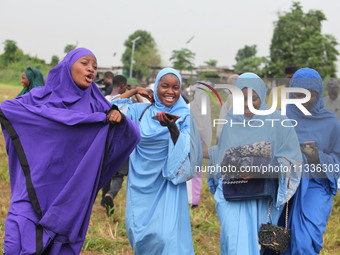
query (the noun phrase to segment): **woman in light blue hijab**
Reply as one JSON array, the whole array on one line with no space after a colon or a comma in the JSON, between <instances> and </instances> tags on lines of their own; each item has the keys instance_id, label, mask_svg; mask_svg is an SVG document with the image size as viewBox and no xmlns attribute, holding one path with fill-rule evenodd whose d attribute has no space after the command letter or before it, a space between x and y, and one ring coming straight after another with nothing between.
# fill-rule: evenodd
<instances>
[{"instance_id":1,"label":"woman in light blue hijab","mask_svg":"<svg viewBox=\"0 0 340 255\"><path fill-rule=\"evenodd\" d=\"M154 104L134 104L129 107L128 116L140 126L141 140L130 157L129 173L127 183L126 226L129 240L135 254L157 255L162 254L194 254L191 231L185 178L179 181L180 177L185 177L185 170L190 167L189 158L193 160L194 154L199 155L199 153L190 152L190 148L193 144L190 139L190 111L180 94L181 82L181 76L177 71L171 68L165 68L157 74L154 90ZM178 116L172 119L165 112ZM200 141L195 144L200 145Z\"/></svg>"},{"instance_id":2,"label":"woman in light blue hijab","mask_svg":"<svg viewBox=\"0 0 340 255\"><path fill-rule=\"evenodd\" d=\"M311 93L311 100L304 105L312 115L305 115L294 105L288 106L286 115L297 120L298 124L295 128L300 143L312 141L316 142L316 149L314 154L309 154L307 150L303 154L303 162L304 170L300 185L294 197L293 204L290 215L289 224L291 229L292 237L291 245L289 249L285 254L299 255L300 254L319 254L321 250L323 241L323 235L325 231L328 218L332 209L333 198L337 192L337 178L339 178L340 152L340 124L335 114L332 113L324 108L323 99L323 83L320 75L316 70L309 68L302 68L295 73L290 82L290 87L294 87L308 89ZM320 173L314 171L322 168L324 171ZM293 94L292 97L298 96Z\"/></svg>"},{"instance_id":3,"label":"woman in light blue hijab","mask_svg":"<svg viewBox=\"0 0 340 255\"><path fill-rule=\"evenodd\" d=\"M299 183L299 174L281 171L274 181L275 185L271 195L274 199L269 198L240 200L234 201L226 200L224 195L222 178L219 178L217 187L211 187L217 182L208 182L212 192L215 190L214 198L216 202L216 208L221 225L220 240L220 244L221 254L242 254L255 255L261 253L261 248L258 241L258 235L261 224L266 223L266 219L270 205L272 205L269 222L276 225L284 204L293 196ZM244 101L244 115L232 115L232 108L227 115L228 124L224 125L218 144L219 145L210 148L209 152L211 160L209 164L217 167L224 164L225 152L233 148L266 142L270 145L271 164L288 168L294 166L298 167L301 163L301 155L296 134L292 127L286 123L287 128L280 123L287 117L280 115L280 112L276 111L269 115L254 115L249 109L245 99ZM236 85L243 93L247 97L247 93L250 88L253 90L252 99L254 108L260 110L265 110L269 108L265 103L266 87L262 79L255 74L251 73L244 73L236 80ZM256 165L256 156L250 156L251 161ZM276 119L275 122L267 121L271 119ZM259 125L263 123L262 127L254 127Z\"/></svg>"}]
</instances>

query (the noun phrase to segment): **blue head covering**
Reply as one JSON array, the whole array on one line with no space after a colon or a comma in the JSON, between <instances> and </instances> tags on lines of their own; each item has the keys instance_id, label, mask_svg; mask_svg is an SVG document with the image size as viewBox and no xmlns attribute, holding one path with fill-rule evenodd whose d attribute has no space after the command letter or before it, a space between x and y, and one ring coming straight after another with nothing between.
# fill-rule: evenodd
<instances>
[{"instance_id":1,"label":"blue head covering","mask_svg":"<svg viewBox=\"0 0 340 255\"><path fill-rule=\"evenodd\" d=\"M291 111L293 111L302 118L328 118L330 115L330 111L324 109L323 96L323 85L322 78L316 70L309 68L301 68L294 74L290 82L290 87L294 87L307 89L312 90L318 93L316 102L313 104L309 110L312 115L305 115L294 105L289 105L288 108ZM291 97L292 99L292 94Z\"/></svg>"},{"instance_id":2,"label":"blue head covering","mask_svg":"<svg viewBox=\"0 0 340 255\"><path fill-rule=\"evenodd\" d=\"M262 79L257 75L253 73L245 73L241 75L240 75L238 79L236 81L236 86L242 90L242 89L247 88L252 88L257 94L260 98L261 100L261 104L260 109L268 108L268 107L265 102L266 90L266 86Z\"/></svg>"},{"instance_id":3,"label":"blue head covering","mask_svg":"<svg viewBox=\"0 0 340 255\"><path fill-rule=\"evenodd\" d=\"M150 138L154 136L156 140L161 139L164 134L168 138L168 131L166 127L161 126L157 120L153 120L151 116L155 116L158 112L165 111L180 117L176 123L179 124L184 121L186 117L190 115L190 111L186 103L181 95L177 101L171 106L167 106L162 103L158 97L157 92L158 86L160 81L164 76L168 74L172 74L176 76L179 80L181 87L182 85L182 80L180 74L175 69L169 68L164 68L157 75L154 87L154 96L155 102L144 114L142 119L140 123L140 127L142 136ZM133 104L129 109L130 113L135 108L141 109L141 107L146 108L145 104ZM133 119L133 116L129 115L132 119ZM140 113L137 114L140 115Z\"/></svg>"},{"instance_id":4,"label":"blue head covering","mask_svg":"<svg viewBox=\"0 0 340 255\"><path fill-rule=\"evenodd\" d=\"M260 107L259 110L266 110L269 108L266 103L265 101L266 93L266 86L262 79L257 75L253 73L245 73L241 75L238 78L235 85L242 90L242 89L247 88L251 88L259 97L261 101ZM233 115L232 112L234 111L229 111L228 116L236 120L248 120L252 118L255 118L255 115L249 118L244 116L245 115ZM263 118L265 118L265 116L257 116L256 114L256 119Z\"/></svg>"},{"instance_id":5,"label":"blue head covering","mask_svg":"<svg viewBox=\"0 0 340 255\"><path fill-rule=\"evenodd\" d=\"M154 94L155 104L156 108L160 110L161 111L166 111L175 114L175 112L181 112L182 108L186 109L188 108L186 103L182 97L181 95L176 103L170 107L163 104L159 99L157 94L158 88L159 83L163 76L168 75L166 74L171 74L175 75L178 79L180 83L180 87L182 88L182 80L181 76L177 70L170 68L164 68L157 75L154 87Z\"/></svg>"}]
</instances>

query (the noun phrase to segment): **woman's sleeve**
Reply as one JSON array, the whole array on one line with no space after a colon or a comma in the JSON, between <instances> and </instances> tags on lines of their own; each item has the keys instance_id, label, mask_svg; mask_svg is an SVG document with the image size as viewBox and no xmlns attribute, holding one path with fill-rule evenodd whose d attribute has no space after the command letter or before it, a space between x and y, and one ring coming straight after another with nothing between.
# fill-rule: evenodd
<instances>
[{"instance_id":1,"label":"woman's sleeve","mask_svg":"<svg viewBox=\"0 0 340 255\"><path fill-rule=\"evenodd\" d=\"M299 185L302 172L301 170L302 164L302 156L298 139L294 127L281 127L276 133L276 139L274 140L275 148L275 152L273 156L273 163L279 170L279 178L278 180L279 184L277 196L276 207L280 206L287 202L295 193Z\"/></svg>"},{"instance_id":2,"label":"woman's sleeve","mask_svg":"<svg viewBox=\"0 0 340 255\"><path fill-rule=\"evenodd\" d=\"M164 166L163 171L163 176L174 184L179 184L191 179L195 176L195 166L200 165L202 158L202 150L200 140L195 136L190 137L190 116L186 116L183 120L179 119L177 124L180 131L180 133L177 141L175 145L169 135L168 158ZM196 150L192 150L192 156L191 153L191 148Z\"/></svg>"},{"instance_id":3,"label":"woman's sleeve","mask_svg":"<svg viewBox=\"0 0 340 255\"><path fill-rule=\"evenodd\" d=\"M335 195L337 191L337 180L340 176L340 124L338 121L337 125L335 125L334 129L331 133L332 135L330 136L331 140L329 141L329 145L325 151L319 151L319 157L321 166L323 170L326 174L331 184L331 188L333 195Z\"/></svg>"},{"instance_id":4,"label":"woman's sleeve","mask_svg":"<svg viewBox=\"0 0 340 255\"><path fill-rule=\"evenodd\" d=\"M123 123L114 126L110 126L106 150L104 172L100 184L100 188L104 186L113 176L121 167L129 157L131 153L138 143L140 139L140 133L137 124L133 122L130 118L126 117L126 119Z\"/></svg>"}]
</instances>

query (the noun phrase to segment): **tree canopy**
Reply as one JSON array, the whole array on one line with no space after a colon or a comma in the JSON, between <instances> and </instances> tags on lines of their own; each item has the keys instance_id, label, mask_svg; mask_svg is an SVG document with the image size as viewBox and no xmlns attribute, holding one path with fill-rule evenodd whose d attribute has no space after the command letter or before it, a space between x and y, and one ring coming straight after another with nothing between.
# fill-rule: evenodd
<instances>
[{"instance_id":1,"label":"tree canopy","mask_svg":"<svg viewBox=\"0 0 340 255\"><path fill-rule=\"evenodd\" d=\"M204 62L207 66L216 67L218 62L218 61L214 59L210 59L210 60Z\"/></svg>"},{"instance_id":2,"label":"tree canopy","mask_svg":"<svg viewBox=\"0 0 340 255\"><path fill-rule=\"evenodd\" d=\"M339 53L336 48L338 44L334 36L330 35L323 35L321 30L322 26L321 22L326 20L326 17L322 11L318 10L312 10L306 13L303 12L301 4L298 2L293 2L290 12L286 12L280 16L278 20L274 25L275 26L270 48L270 63L268 69L269 75L273 77L283 76L284 69L286 66L294 64L300 68L305 67L315 68L323 78L330 77L335 77L336 71L336 64L337 56Z\"/></svg>"},{"instance_id":3,"label":"tree canopy","mask_svg":"<svg viewBox=\"0 0 340 255\"><path fill-rule=\"evenodd\" d=\"M142 30L138 30L131 34L128 38L124 43L124 45L126 48L122 56L123 69L127 72L130 68L132 51L133 40L139 37L141 38L135 41L134 61L133 68L133 76L139 78L137 79L149 78L153 68L161 67L161 59L157 49L155 41L149 32Z\"/></svg>"},{"instance_id":4,"label":"tree canopy","mask_svg":"<svg viewBox=\"0 0 340 255\"><path fill-rule=\"evenodd\" d=\"M256 57L257 52L256 45L249 46L247 45L243 48L238 50L237 54L235 58L237 62L234 66L234 72L237 73L252 72L257 74L261 76L265 75L266 65L269 61L264 57Z\"/></svg>"},{"instance_id":5,"label":"tree canopy","mask_svg":"<svg viewBox=\"0 0 340 255\"><path fill-rule=\"evenodd\" d=\"M195 56L195 52L194 54L191 50L184 48L180 50L174 50L172 51L172 55L170 58L171 63L172 61L173 68L177 69L181 71L186 70L192 70L194 66L194 63L193 63Z\"/></svg>"}]
</instances>

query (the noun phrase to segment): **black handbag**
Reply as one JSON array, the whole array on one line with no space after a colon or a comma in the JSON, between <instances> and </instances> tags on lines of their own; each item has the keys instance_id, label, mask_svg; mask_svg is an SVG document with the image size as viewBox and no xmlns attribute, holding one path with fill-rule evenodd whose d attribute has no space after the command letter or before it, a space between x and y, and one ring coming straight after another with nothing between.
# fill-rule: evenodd
<instances>
[{"instance_id":1,"label":"black handbag","mask_svg":"<svg viewBox=\"0 0 340 255\"><path fill-rule=\"evenodd\" d=\"M276 253L276 254L280 254L284 252L288 249L290 242L290 229L287 228L288 222L288 201L286 204L286 210L285 227L275 225L268 223L269 217L273 202L271 202L271 204L269 208L267 217L266 224L262 224L260 229L259 236L259 241L260 245L264 248L272 251Z\"/></svg>"}]
</instances>

